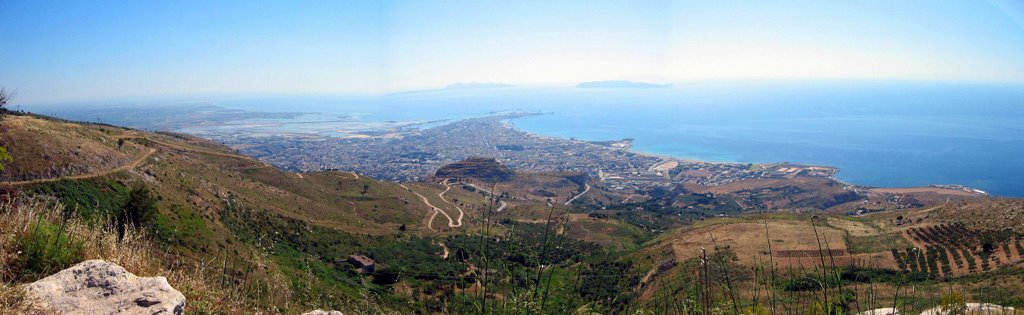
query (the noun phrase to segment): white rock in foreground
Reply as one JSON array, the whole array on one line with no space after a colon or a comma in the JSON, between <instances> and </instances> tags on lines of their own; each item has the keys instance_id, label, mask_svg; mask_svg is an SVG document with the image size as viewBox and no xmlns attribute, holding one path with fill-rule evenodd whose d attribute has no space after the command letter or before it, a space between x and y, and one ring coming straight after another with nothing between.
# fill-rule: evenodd
<instances>
[{"instance_id":1,"label":"white rock in foreground","mask_svg":"<svg viewBox=\"0 0 1024 315\"><path fill-rule=\"evenodd\" d=\"M900 314L899 310L889 307L891 308L879 308L871 310L858 313L858 315L898 315Z\"/></svg>"},{"instance_id":2,"label":"white rock in foreground","mask_svg":"<svg viewBox=\"0 0 1024 315\"><path fill-rule=\"evenodd\" d=\"M165 277L137 277L118 265L100 260L89 260L25 286L28 301L36 308L51 312L63 314L184 314L185 296L170 286Z\"/></svg>"},{"instance_id":3,"label":"white rock in foreground","mask_svg":"<svg viewBox=\"0 0 1024 315\"><path fill-rule=\"evenodd\" d=\"M1017 314L1015 308L1011 307L1005 307L1000 305L987 303L966 303L963 312L965 314L989 314L993 315L1008 314ZM930 309L926 310L920 314L923 315L944 315L958 313L945 310L940 307Z\"/></svg>"},{"instance_id":4,"label":"white rock in foreground","mask_svg":"<svg viewBox=\"0 0 1024 315\"><path fill-rule=\"evenodd\" d=\"M339 311L335 311L331 310L332 311L326 311L318 309L313 311L312 311L302 314L303 315L344 315L343 313Z\"/></svg>"}]
</instances>

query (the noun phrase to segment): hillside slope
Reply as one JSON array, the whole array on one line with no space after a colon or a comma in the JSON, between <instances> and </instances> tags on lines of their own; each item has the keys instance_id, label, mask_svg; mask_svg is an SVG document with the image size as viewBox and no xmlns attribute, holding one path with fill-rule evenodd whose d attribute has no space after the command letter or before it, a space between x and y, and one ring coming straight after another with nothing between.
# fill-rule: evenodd
<instances>
[{"instance_id":1,"label":"hillside slope","mask_svg":"<svg viewBox=\"0 0 1024 315\"><path fill-rule=\"evenodd\" d=\"M216 294L220 297L198 301L231 300L258 312L294 314L316 308L344 310L348 313L477 313L485 306L536 313L660 311L710 294L720 302L731 298L744 307L761 307L769 290L789 302L785 310L800 310L819 302L817 288L806 279L846 283L861 298L868 288L886 298L907 284L934 291L951 283L972 299L1018 306L1024 302L1007 297L1024 290L1020 201L966 196L959 199L892 192L874 193L852 201L848 190L817 180L798 179L784 182L752 181L698 189L615 190L581 174L514 172L486 162L483 170L500 169L505 178L465 176L481 173L469 164L420 182L391 183L348 172L290 173L239 154L219 144L186 135L149 132L30 116L9 116L0 120L7 129L0 141L15 157L0 185L20 191L24 200L43 203L62 202L68 211L50 211L44 230L60 239L62 220L77 219L73 229L110 235L129 206L150 196L157 213L145 220L149 260L163 265L147 267L150 275L176 270L195 270L206 280L183 282L185 294ZM932 303L939 297L902 297L901 303ZM18 245L35 232L3 236ZM208 305L192 305L188 312L218 311ZM952 231L963 238L935 237L936 231ZM355 268L349 260L357 262L373 261L372 268ZM817 270L836 270L835 279L817 274ZM699 280L712 289L702 293L694 289ZM766 269L778 276L778 283L767 282ZM865 299L858 310L880 306ZM21 215L24 226L32 226L31 216ZM7 252L7 260L24 261ZM69 239L71 245L89 241Z\"/></svg>"},{"instance_id":2,"label":"hillside slope","mask_svg":"<svg viewBox=\"0 0 1024 315\"><path fill-rule=\"evenodd\" d=\"M143 145L123 141L118 137L126 131L118 127L94 125L90 126L54 120L36 118L31 116L16 116L10 115L0 121L0 130L4 130L0 137L0 145L7 148L14 159L0 175L0 181L20 181L67 176L73 176L113 170L144 156L149 151Z\"/></svg>"},{"instance_id":3,"label":"hillside slope","mask_svg":"<svg viewBox=\"0 0 1024 315\"><path fill-rule=\"evenodd\" d=\"M9 116L0 121L7 128L0 144L10 151L15 160L3 174L1 185L13 186L25 195L53 198L76 210L81 218L101 225L117 213L133 189L144 188L151 191L159 211L147 227L170 260L207 264L214 260L240 284L246 279L256 278L246 284L255 292L268 289L268 282L285 278L298 285L277 294L293 303L321 303L314 297L325 292L348 294L324 305L346 305L362 299L354 289L359 277L330 275L339 271L331 264L376 244L391 242L405 230L408 234L427 229L420 224L429 211L415 202L417 196L395 184L342 172L303 174L289 173L244 156L209 141L182 135L153 133L98 125L73 123L35 116ZM310 264L328 267L324 274L309 274Z\"/></svg>"}]
</instances>

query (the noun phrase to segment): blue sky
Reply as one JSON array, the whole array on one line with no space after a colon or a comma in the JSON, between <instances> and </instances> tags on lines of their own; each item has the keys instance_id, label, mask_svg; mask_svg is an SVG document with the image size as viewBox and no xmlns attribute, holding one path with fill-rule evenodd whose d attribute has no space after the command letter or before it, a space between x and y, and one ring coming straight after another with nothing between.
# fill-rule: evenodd
<instances>
[{"instance_id":1,"label":"blue sky","mask_svg":"<svg viewBox=\"0 0 1024 315\"><path fill-rule=\"evenodd\" d=\"M503 82L520 85L571 85L581 81L619 79L676 83L697 80L806 79L881 79L1024 83L1024 3L1013 0L971 1L914 0L814 1L270 1L0 1L0 85L17 91L16 104L178 96L252 94L370 94L441 87L454 82Z\"/></svg>"}]
</instances>

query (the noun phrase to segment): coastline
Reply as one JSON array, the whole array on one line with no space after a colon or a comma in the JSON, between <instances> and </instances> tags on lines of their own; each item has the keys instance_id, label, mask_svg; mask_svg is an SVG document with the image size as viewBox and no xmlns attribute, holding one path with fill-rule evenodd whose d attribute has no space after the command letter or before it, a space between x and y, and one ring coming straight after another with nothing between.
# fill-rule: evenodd
<instances>
[{"instance_id":1,"label":"coastline","mask_svg":"<svg viewBox=\"0 0 1024 315\"><path fill-rule=\"evenodd\" d=\"M896 187L872 186L852 183L841 179L837 176L842 169L834 166L811 164L805 164L797 162L762 162L752 163L712 161L690 158L683 158L669 155L637 150L632 147L620 149L636 154L659 159L659 162L651 166L652 169L666 162L698 163L740 166L745 165L781 165L786 164L804 167L813 167L833 170L827 178L841 185L846 189L855 190L861 190L869 193L873 192L888 193L910 193L931 192L935 193L968 196L996 197L982 190L961 184L927 184L922 186ZM613 140L590 140L568 139L557 136L544 135L517 127L512 120L519 118L541 115L553 115L555 112L545 112L541 113L514 113L492 116L499 119L503 127L509 128L538 138L551 139L596 145L593 141L615 141Z\"/></svg>"}]
</instances>

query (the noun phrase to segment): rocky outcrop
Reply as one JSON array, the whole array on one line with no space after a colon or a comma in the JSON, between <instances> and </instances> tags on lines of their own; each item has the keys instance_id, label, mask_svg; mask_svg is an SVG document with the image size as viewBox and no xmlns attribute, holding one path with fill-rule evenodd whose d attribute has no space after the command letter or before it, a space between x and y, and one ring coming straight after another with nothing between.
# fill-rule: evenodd
<instances>
[{"instance_id":1,"label":"rocky outcrop","mask_svg":"<svg viewBox=\"0 0 1024 315\"><path fill-rule=\"evenodd\" d=\"M54 313L67 314L184 314L185 296L170 286L165 277L138 277L115 264L100 260L89 260L25 286L27 300L35 308Z\"/></svg>"}]
</instances>

